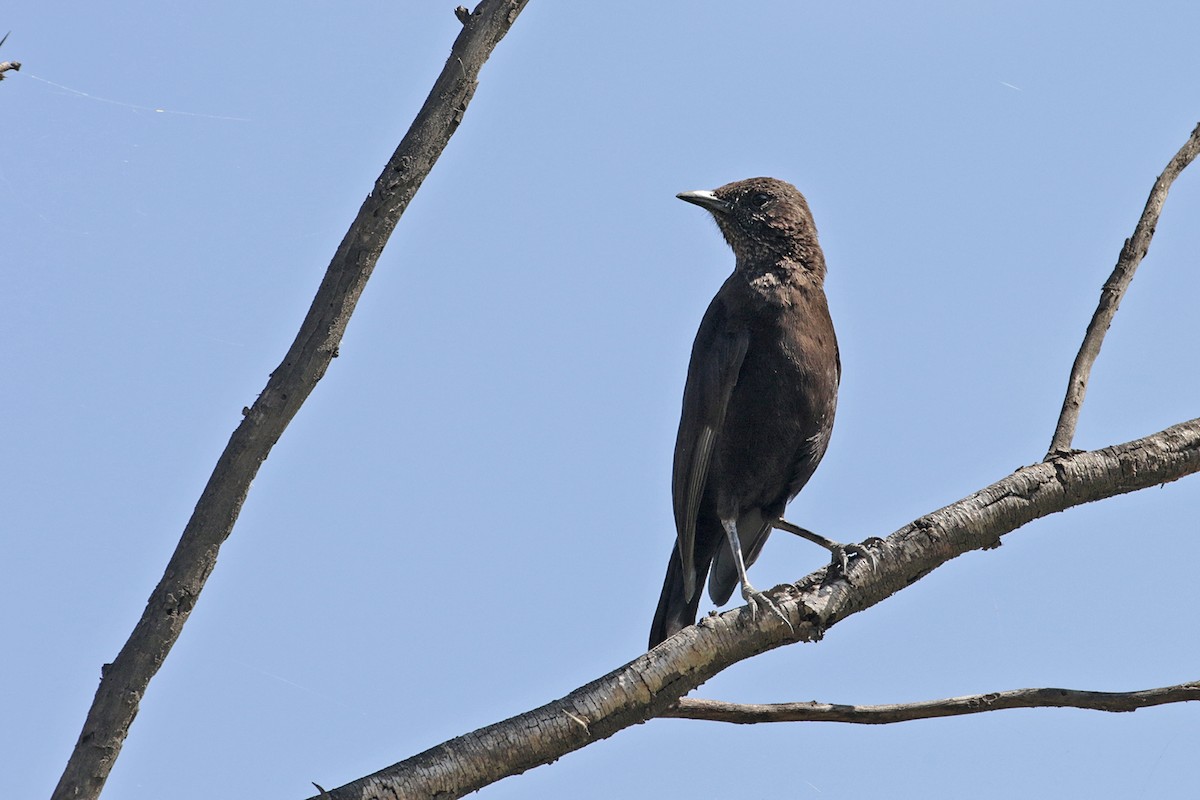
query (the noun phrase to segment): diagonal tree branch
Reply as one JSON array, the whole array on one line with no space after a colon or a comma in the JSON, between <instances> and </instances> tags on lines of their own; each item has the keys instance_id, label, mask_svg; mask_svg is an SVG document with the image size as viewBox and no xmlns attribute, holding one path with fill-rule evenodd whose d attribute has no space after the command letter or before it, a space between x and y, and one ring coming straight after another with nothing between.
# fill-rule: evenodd
<instances>
[{"instance_id":1,"label":"diagonal tree branch","mask_svg":"<svg viewBox=\"0 0 1200 800\"><path fill-rule=\"evenodd\" d=\"M0 62L0 80L4 79L4 73L8 71L19 71L21 68L21 62L13 61ZM10 34L11 36L11 30L2 37L0 37L0 46L2 46Z\"/></svg>"},{"instance_id":2,"label":"diagonal tree branch","mask_svg":"<svg viewBox=\"0 0 1200 800\"><path fill-rule=\"evenodd\" d=\"M479 71L528 0L483 0L474 13L456 12L463 26L444 67L416 118L376 182L336 252L294 342L222 452L158 586L154 590L135 629L113 663L104 666L99 687L77 743L52 798L56 800L97 798L111 770L148 684L169 653L216 562L218 550L231 531L259 467L334 358L349 319L382 250L398 220L458 126L476 88Z\"/></svg>"},{"instance_id":3,"label":"diagonal tree branch","mask_svg":"<svg viewBox=\"0 0 1200 800\"><path fill-rule=\"evenodd\" d=\"M1098 355L1105 335L1142 259L1146 255L1160 215L1172 183L1200 152L1200 125L1197 125L1187 141L1171 160L1156 180L1132 236L1126 240L1112 273L1102 288L1099 304L1087 329L1080 349L1073 364L1063 405L1046 459L1070 450L1088 383L1091 369Z\"/></svg>"},{"instance_id":4,"label":"diagonal tree branch","mask_svg":"<svg viewBox=\"0 0 1200 800\"><path fill-rule=\"evenodd\" d=\"M1005 709L1028 708L1073 708L1112 712L1128 712L1159 705L1200 700L1200 681L1184 684L1130 692L1102 692L1055 688L1022 689L903 704L857 705L805 702L770 704L741 704L707 699L683 698L659 715L665 717L747 724L770 722L835 722L865 724L886 724L922 719L967 715Z\"/></svg>"},{"instance_id":5,"label":"diagonal tree branch","mask_svg":"<svg viewBox=\"0 0 1200 800\"><path fill-rule=\"evenodd\" d=\"M951 505L919 518L874 546L882 551L876 572L859 560L850 570L854 585L843 579L824 584L825 571L814 572L797 584L777 587L772 591L795 631L770 614L754 619L745 607L706 618L629 663L549 704L456 738L366 777L319 796L338 800L392 797L450 799L465 795L498 780L550 762L616 732L665 713L677 699L736 662L795 641L818 641L830 626L889 597L950 560L968 551L995 546L1001 536L1031 521L1077 505L1173 481L1200 471L1200 419L1191 420L1138 440L1092 452L1077 453L1027 467Z\"/></svg>"}]
</instances>

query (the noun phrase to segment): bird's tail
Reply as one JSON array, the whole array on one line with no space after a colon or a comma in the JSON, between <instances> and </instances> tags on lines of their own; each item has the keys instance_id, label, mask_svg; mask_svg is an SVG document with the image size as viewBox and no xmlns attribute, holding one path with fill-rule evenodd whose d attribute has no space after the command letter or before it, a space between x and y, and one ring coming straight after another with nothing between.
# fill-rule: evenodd
<instances>
[{"instance_id":1,"label":"bird's tail","mask_svg":"<svg viewBox=\"0 0 1200 800\"><path fill-rule=\"evenodd\" d=\"M677 546L673 546L662 590L650 633L649 647L652 648L673 634L695 622L702 593L698 585L690 601L685 597L683 568ZM704 571L701 575L701 582L708 569L707 560L703 565Z\"/></svg>"}]
</instances>

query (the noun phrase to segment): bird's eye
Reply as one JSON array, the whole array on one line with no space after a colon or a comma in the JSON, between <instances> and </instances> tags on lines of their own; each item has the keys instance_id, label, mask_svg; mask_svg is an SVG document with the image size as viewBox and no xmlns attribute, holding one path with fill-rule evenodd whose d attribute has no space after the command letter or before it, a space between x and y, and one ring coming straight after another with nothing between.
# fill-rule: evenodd
<instances>
[{"instance_id":1,"label":"bird's eye","mask_svg":"<svg viewBox=\"0 0 1200 800\"><path fill-rule=\"evenodd\" d=\"M762 192L758 192L750 197L750 205L756 208L762 208L770 200L770 196Z\"/></svg>"}]
</instances>

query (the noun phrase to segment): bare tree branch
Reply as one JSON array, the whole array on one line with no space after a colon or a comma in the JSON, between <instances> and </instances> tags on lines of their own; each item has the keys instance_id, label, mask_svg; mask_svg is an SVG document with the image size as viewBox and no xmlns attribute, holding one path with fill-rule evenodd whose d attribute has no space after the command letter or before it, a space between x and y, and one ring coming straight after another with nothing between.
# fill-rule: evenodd
<instances>
[{"instance_id":1,"label":"bare tree branch","mask_svg":"<svg viewBox=\"0 0 1200 800\"><path fill-rule=\"evenodd\" d=\"M1200 126L1198 124L1187 141L1171 160L1156 180L1132 236L1126 240L1113 271L1103 288L1098 306L1086 331L1083 342L1074 362L1060 415L1046 459L1070 450L1093 364L1098 355L1105 335L1140 262L1147 252L1161 212L1172 183L1200 152Z\"/></svg>"},{"instance_id":2,"label":"bare tree branch","mask_svg":"<svg viewBox=\"0 0 1200 800\"><path fill-rule=\"evenodd\" d=\"M665 717L747 724L770 722L835 722L865 724L887 724L914 720L963 715L1015 708L1075 708L1111 712L1127 712L1158 705L1200 700L1200 681L1172 686L1128 692L1102 692L1055 688L1021 689L920 702L863 706L814 702L767 704L741 704L707 699L683 698L659 715Z\"/></svg>"},{"instance_id":3,"label":"bare tree branch","mask_svg":"<svg viewBox=\"0 0 1200 800\"><path fill-rule=\"evenodd\" d=\"M52 797L56 800L97 798L110 772L148 684L172 648L216 561L219 548L230 533L258 469L334 358L348 321L383 248L404 211L459 124L475 90L480 69L528 0L485 0L465 19L447 62L415 120L381 174L337 250L293 344L226 445L163 574L131 636L114 661L103 668L101 682L75 748Z\"/></svg>"},{"instance_id":4,"label":"bare tree branch","mask_svg":"<svg viewBox=\"0 0 1200 800\"><path fill-rule=\"evenodd\" d=\"M19 71L21 68L21 62L13 61L0 62L0 80L4 79L4 73L8 71ZM11 30L2 37L0 37L0 46L2 46L10 34L11 36Z\"/></svg>"},{"instance_id":5,"label":"bare tree branch","mask_svg":"<svg viewBox=\"0 0 1200 800\"><path fill-rule=\"evenodd\" d=\"M1081 504L1169 482L1200 471L1200 418L1128 443L1029 466L953 504L918 519L873 546L882 551L875 571L859 560L851 570L852 584L843 579L824 584L825 571L814 572L799 583L771 590L795 632L773 615L752 616L745 607L705 618L635 660L549 704L445 742L407 760L322 795L337 800L395 797L451 800L501 779L552 761L625 728L664 714L677 699L737 661L797 641L816 641L836 622L886 599L948 561L971 550L996 546L1001 536L1033 520Z\"/></svg>"}]
</instances>

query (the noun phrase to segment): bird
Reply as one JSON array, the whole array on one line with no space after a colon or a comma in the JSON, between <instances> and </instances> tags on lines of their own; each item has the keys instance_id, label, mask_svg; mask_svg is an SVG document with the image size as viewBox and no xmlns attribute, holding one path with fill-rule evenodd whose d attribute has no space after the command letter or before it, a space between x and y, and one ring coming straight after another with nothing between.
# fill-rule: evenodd
<instances>
[{"instance_id":1,"label":"bird","mask_svg":"<svg viewBox=\"0 0 1200 800\"><path fill-rule=\"evenodd\" d=\"M787 530L828 548L844 572L848 556L865 554L860 546L841 544L781 519L786 506L808 482L826 451L833 427L841 370L840 355L824 289L826 266L812 215L805 197L791 184L771 177L757 177L730 183L710 191L687 191L676 196L709 211L735 256L735 267L707 307L694 341L684 391L672 470L672 493L676 538L648 641L651 648L695 622L702 587L707 576L710 598L718 607L729 601L736 584L753 612L766 611L788 620L774 603L750 584L745 569L757 560L772 528Z\"/></svg>"}]
</instances>

